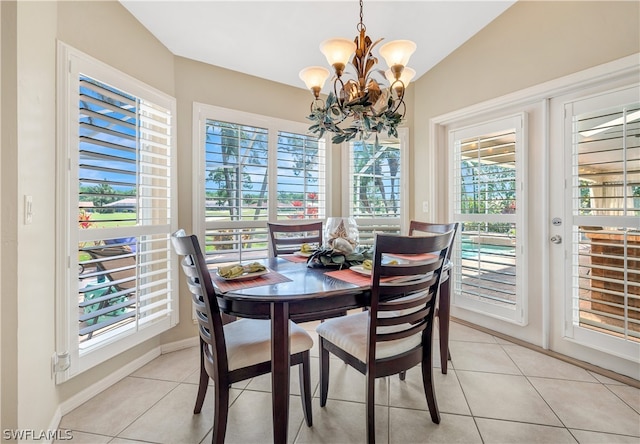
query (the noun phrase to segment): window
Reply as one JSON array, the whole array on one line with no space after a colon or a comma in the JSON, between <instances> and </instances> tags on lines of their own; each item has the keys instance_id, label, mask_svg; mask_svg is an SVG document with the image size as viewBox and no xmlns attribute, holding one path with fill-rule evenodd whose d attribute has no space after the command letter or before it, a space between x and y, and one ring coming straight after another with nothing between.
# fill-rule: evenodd
<instances>
[{"instance_id":1,"label":"window","mask_svg":"<svg viewBox=\"0 0 640 444\"><path fill-rule=\"evenodd\" d=\"M407 194L406 190L407 172L406 165L408 138L406 129L402 128L399 131L400 139L379 139L377 143L370 141L350 141L345 149L343 158L344 168L344 183L348 184L343 195L343 213L353 217L358 225L360 245L373 245L375 232L400 233L407 224Z\"/></svg>"},{"instance_id":2,"label":"window","mask_svg":"<svg viewBox=\"0 0 640 444\"><path fill-rule=\"evenodd\" d=\"M637 97L637 88L566 104L567 124L567 143L571 145L572 216L573 222L571 310L569 310L568 334L572 337L583 337L588 334L608 335L617 342L624 341L629 356L637 356L637 347L629 344L640 342L640 145L640 103L623 101ZM604 107L613 100L618 100L620 105ZM602 345L603 339L597 338L591 342Z\"/></svg>"},{"instance_id":3,"label":"window","mask_svg":"<svg viewBox=\"0 0 640 444\"><path fill-rule=\"evenodd\" d=\"M60 44L61 81L60 112L61 133L59 151L59 199L62 204L58 218L60 228L59 271L66 277L58 288L61 322L58 326L58 350L70 353L71 365L68 371L58 375L58 380L64 380L177 324L176 283L169 236L176 229L174 139L175 100L73 49Z\"/></svg>"},{"instance_id":4,"label":"window","mask_svg":"<svg viewBox=\"0 0 640 444\"><path fill-rule=\"evenodd\" d=\"M326 187L324 171L325 167L324 150L320 149L318 139L309 136L286 132L278 132L277 161L278 168L277 181L277 220L296 219L317 219L320 215L320 209L325 209L325 193Z\"/></svg>"},{"instance_id":5,"label":"window","mask_svg":"<svg viewBox=\"0 0 640 444\"><path fill-rule=\"evenodd\" d=\"M268 238L266 221L273 220L315 219L325 217L326 200L325 142L306 135L306 125L196 103L194 110L197 137L195 170L202 179L194 181L194 195L201 204L194 207L194 229L204 239L207 261L214 263L239 262L267 257Z\"/></svg>"},{"instance_id":6,"label":"window","mask_svg":"<svg viewBox=\"0 0 640 444\"><path fill-rule=\"evenodd\" d=\"M461 223L460 233L456 238L453 254L454 270L454 297L457 305L519 323L525 323L523 272L517 272L523 268L522 241L525 228L521 208L525 208L522 193L523 187L522 168L524 117L519 116L450 132L451 144L454 148L452 196L454 219Z\"/></svg>"}]
</instances>

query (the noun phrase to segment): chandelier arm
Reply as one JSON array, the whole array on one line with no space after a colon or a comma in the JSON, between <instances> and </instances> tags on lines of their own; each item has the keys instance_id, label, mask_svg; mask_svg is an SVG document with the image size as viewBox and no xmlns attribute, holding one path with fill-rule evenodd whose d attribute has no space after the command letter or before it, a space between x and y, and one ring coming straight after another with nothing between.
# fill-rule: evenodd
<instances>
[{"instance_id":1,"label":"chandelier arm","mask_svg":"<svg viewBox=\"0 0 640 444\"><path fill-rule=\"evenodd\" d=\"M397 102L396 106L390 111L395 114L402 105L403 109L402 113L400 113L401 117L404 118L406 111L406 105L404 101L405 100L400 99L395 102Z\"/></svg>"},{"instance_id":2,"label":"chandelier arm","mask_svg":"<svg viewBox=\"0 0 640 444\"><path fill-rule=\"evenodd\" d=\"M314 111L325 107L325 101L319 98L317 98L313 100L310 105L310 110L312 114ZM319 103L322 106L313 106Z\"/></svg>"},{"instance_id":3,"label":"chandelier arm","mask_svg":"<svg viewBox=\"0 0 640 444\"><path fill-rule=\"evenodd\" d=\"M342 110L344 101L340 94L338 94L338 90L337 88L338 82L340 85L340 91L344 92L344 83L340 77L336 77L334 81L334 93L335 97L340 109Z\"/></svg>"}]
</instances>

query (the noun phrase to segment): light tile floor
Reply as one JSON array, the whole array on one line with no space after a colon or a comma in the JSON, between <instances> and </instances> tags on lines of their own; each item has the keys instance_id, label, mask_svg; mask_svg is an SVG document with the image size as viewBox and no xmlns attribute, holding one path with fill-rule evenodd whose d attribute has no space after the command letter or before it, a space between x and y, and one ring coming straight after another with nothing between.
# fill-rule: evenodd
<instances>
[{"instance_id":1,"label":"light tile floor","mask_svg":"<svg viewBox=\"0 0 640 444\"><path fill-rule=\"evenodd\" d=\"M640 389L616 381L454 322L451 326L450 348L452 357L447 376L440 373L437 346L434 360L437 397L442 421L438 426L431 422L423 392L419 368L409 370L405 382L396 377L379 379L376 389L377 442L385 443L640 443ZM209 389L202 413L193 416L198 377L198 352L196 347L162 355L63 417L59 428L73 430L73 443L209 443L212 437L213 386ZM304 425L299 392L297 369L292 369L289 429L289 441L296 443L362 443L365 439L364 377L335 358L331 363L329 399L325 408L320 408L318 397L318 355L317 342L312 353L313 427ZM270 375L266 375L232 386L226 443L267 443L272 441ZM315 337L315 322L302 325Z\"/></svg>"}]
</instances>

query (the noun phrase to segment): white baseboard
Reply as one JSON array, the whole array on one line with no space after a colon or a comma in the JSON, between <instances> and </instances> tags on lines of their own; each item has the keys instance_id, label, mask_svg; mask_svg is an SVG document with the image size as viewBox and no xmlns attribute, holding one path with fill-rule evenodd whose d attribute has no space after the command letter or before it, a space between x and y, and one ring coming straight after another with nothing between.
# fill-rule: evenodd
<instances>
[{"instance_id":1,"label":"white baseboard","mask_svg":"<svg viewBox=\"0 0 640 444\"><path fill-rule=\"evenodd\" d=\"M180 350L188 348L195 347L199 345L199 336L189 338L161 345L161 353L163 354Z\"/></svg>"},{"instance_id":2,"label":"white baseboard","mask_svg":"<svg viewBox=\"0 0 640 444\"><path fill-rule=\"evenodd\" d=\"M49 430L54 430L58 429L62 417L84 403L131 374L151 361L162 354L180 350L197 346L200 338L196 337L189 338L161 345L151 350L143 355L121 367L121 368L63 402L58 406L50 423Z\"/></svg>"},{"instance_id":3,"label":"white baseboard","mask_svg":"<svg viewBox=\"0 0 640 444\"><path fill-rule=\"evenodd\" d=\"M134 360L128 363L101 380L83 390L60 404L59 409L62 417L98 394L121 380L162 354L160 345Z\"/></svg>"}]
</instances>

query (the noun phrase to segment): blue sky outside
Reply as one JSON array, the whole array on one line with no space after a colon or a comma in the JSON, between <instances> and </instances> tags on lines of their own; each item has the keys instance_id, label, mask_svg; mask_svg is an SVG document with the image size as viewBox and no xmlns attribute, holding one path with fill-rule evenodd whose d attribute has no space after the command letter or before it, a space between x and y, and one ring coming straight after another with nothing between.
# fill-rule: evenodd
<instances>
[{"instance_id":1,"label":"blue sky outside","mask_svg":"<svg viewBox=\"0 0 640 444\"><path fill-rule=\"evenodd\" d=\"M116 191L123 193L130 193L136 189L136 165L137 161L136 138L137 130L136 107L136 98L87 77L81 76L79 112L79 186L93 187L105 181Z\"/></svg>"},{"instance_id":2,"label":"blue sky outside","mask_svg":"<svg viewBox=\"0 0 640 444\"><path fill-rule=\"evenodd\" d=\"M255 205L256 198L268 196L267 189L268 133L266 129L208 120L206 130L206 181L207 200L216 202L221 206L228 205L227 199L228 191L235 191L239 186L244 206ZM277 172L277 187L279 199L288 201L299 200L305 203L309 196L323 194L324 190L319 189L318 141L304 135L289 133L280 133L278 139ZM240 170L241 177L236 176ZM226 168L227 176L223 175Z\"/></svg>"}]
</instances>

